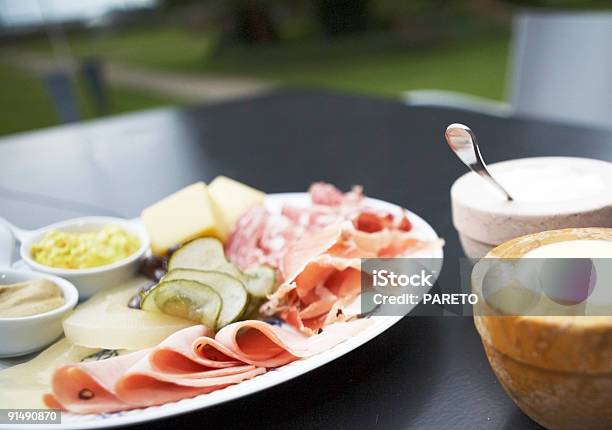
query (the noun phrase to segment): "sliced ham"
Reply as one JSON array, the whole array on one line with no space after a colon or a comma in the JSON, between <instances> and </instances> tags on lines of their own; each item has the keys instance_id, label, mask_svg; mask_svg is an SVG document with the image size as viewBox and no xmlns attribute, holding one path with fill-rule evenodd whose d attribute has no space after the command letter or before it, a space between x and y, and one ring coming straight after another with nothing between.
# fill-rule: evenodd
<instances>
[{"instance_id":1,"label":"sliced ham","mask_svg":"<svg viewBox=\"0 0 612 430\"><path fill-rule=\"evenodd\" d=\"M213 349L243 362L262 367L269 368L279 367L295 360L317 354L329 348L361 331L372 322L368 320L356 320L349 323L339 324L328 332L322 333L314 338L309 338L289 327L272 325L262 321L249 320L231 324L221 329L214 339L202 338L194 343L194 348L200 356L206 357Z\"/></svg>"},{"instance_id":2,"label":"sliced ham","mask_svg":"<svg viewBox=\"0 0 612 430\"><path fill-rule=\"evenodd\" d=\"M133 407L140 407L157 405L210 392L252 378L265 372L265 368L245 365L221 369L204 369L191 373L178 375L165 373L153 370L150 361L142 360L127 371L114 387L116 396Z\"/></svg>"},{"instance_id":3,"label":"sliced ham","mask_svg":"<svg viewBox=\"0 0 612 430\"><path fill-rule=\"evenodd\" d=\"M77 413L97 413L124 410L161 404L210 392L251 378L265 372L265 368L257 367L234 360L232 368L226 363L220 368L206 366L206 360L200 361L198 355L193 349L193 344L196 340L210 333L202 326L193 326L172 334L156 348L136 352L104 360L68 365L61 367L55 371L52 380L53 393L45 396L44 401L50 407L60 405L62 409Z\"/></svg>"},{"instance_id":4,"label":"sliced ham","mask_svg":"<svg viewBox=\"0 0 612 430\"><path fill-rule=\"evenodd\" d=\"M219 331L215 339L203 338L194 343L194 348L201 356L206 357L210 354L221 353L245 363L267 368L272 368L281 366L299 358L291 353L280 338L293 335L301 337L299 333L290 332L280 327L271 325L261 321L249 320L228 325Z\"/></svg>"},{"instance_id":5,"label":"sliced ham","mask_svg":"<svg viewBox=\"0 0 612 430\"><path fill-rule=\"evenodd\" d=\"M114 386L125 373L129 369L139 361L147 356L149 350L145 350L105 360L62 366L54 372L51 383L53 393L45 395L43 399L47 407L63 409L79 414L109 412L129 409L130 405L122 401L115 395Z\"/></svg>"},{"instance_id":6,"label":"sliced ham","mask_svg":"<svg viewBox=\"0 0 612 430\"><path fill-rule=\"evenodd\" d=\"M225 327L217 334L216 339L230 349L234 350L243 357L252 359L256 357L260 360L266 360L268 356L275 357L285 352L296 358L303 358L313 356L329 349L363 331L374 322L369 319L358 319L351 322L332 324L319 334L311 337L306 337L292 329L271 325L261 321L245 321L232 324Z\"/></svg>"},{"instance_id":7,"label":"sliced ham","mask_svg":"<svg viewBox=\"0 0 612 430\"><path fill-rule=\"evenodd\" d=\"M195 339L209 339L214 340L210 331L201 326L194 326L194 327L177 332L167 338L156 348L152 351L150 361L154 368L162 372L171 373L181 373L180 366L181 364L185 366L185 372L192 373L198 369L198 366L213 369L232 368L230 367L240 366L244 364L240 359L216 350L205 356L199 353L194 348Z\"/></svg>"},{"instance_id":8,"label":"sliced ham","mask_svg":"<svg viewBox=\"0 0 612 430\"><path fill-rule=\"evenodd\" d=\"M329 349L365 329L373 321L367 320L357 320L346 323L333 324L317 336L307 337L287 326L281 327L258 321L251 320L231 324L220 330L213 339L204 326L189 327L171 335L157 347L103 360L61 366L55 371L52 380L52 393L43 396L47 406L81 414L112 412L162 404L211 392L243 381L265 373L267 368L275 368L304 357L308 357Z\"/></svg>"}]
</instances>

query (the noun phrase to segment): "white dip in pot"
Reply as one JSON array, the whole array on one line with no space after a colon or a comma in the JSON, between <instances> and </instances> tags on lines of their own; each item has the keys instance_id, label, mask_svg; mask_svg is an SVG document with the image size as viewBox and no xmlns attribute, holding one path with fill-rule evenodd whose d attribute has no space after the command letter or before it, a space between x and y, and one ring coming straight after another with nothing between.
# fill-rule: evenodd
<instances>
[{"instance_id":1,"label":"white dip in pot","mask_svg":"<svg viewBox=\"0 0 612 430\"><path fill-rule=\"evenodd\" d=\"M499 162L488 166L492 174L516 200L508 202L501 193L475 173L470 172L457 179L451 189L451 197L453 221L466 255L471 258L481 258L494 247L516 237L543 231L575 227L612 227L612 163L593 159L570 157L536 157Z\"/></svg>"}]
</instances>

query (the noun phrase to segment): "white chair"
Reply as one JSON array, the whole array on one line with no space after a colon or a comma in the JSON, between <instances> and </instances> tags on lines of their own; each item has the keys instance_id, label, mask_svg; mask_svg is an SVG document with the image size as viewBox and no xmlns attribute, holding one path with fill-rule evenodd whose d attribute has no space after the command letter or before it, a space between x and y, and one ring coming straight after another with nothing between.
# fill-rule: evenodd
<instances>
[{"instance_id":1,"label":"white chair","mask_svg":"<svg viewBox=\"0 0 612 430\"><path fill-rule=\"evenodd\" d=\"M540 12L521 12L514 18L508 103L502 103L454 92L430 90L411 91L404 93L404 101L410 105L455 107L504 116L517 115L549 119L612 129L612 13Z\"/></svg>"}]
</instances>

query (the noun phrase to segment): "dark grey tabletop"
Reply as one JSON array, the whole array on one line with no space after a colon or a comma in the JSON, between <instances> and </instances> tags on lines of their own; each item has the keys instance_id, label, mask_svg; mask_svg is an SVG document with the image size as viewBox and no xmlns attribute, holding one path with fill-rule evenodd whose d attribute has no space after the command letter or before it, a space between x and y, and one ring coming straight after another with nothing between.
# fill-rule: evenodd
<instances>
[{"instance_id":1,"label":"dark grey tabletop","mask_svg":"<svg viewBox=\"0 0 612 430\"><path fill-rule=\"evenodd\" d=\"M442 136L446 125L455 121L469 124L479 135L485 157L491 162L517 157L547 155L572 155L612 160L612 133L518 118L508 119L448 109L407 107L397 102L305 90L287 90L250 100L184 110L158 110L13 136L0 140L0 214L21 227L32 228L74 216L105 214L136 217L143 207L189 183L225 174L269 192L305 190L312 181L326 180L346 189L353 184L363 184L368 195L403 205L423 216L446 241L445 254L450 258L462 255L450 216L449 187L465 170L447 148ZM407 317L378 338L318 370L269 390L206 410L145 425L149 429L163 428L170 423L177 428L410 428L540 428L513 405L491 372L470 317Z\"/></svg>"}]
</instances>

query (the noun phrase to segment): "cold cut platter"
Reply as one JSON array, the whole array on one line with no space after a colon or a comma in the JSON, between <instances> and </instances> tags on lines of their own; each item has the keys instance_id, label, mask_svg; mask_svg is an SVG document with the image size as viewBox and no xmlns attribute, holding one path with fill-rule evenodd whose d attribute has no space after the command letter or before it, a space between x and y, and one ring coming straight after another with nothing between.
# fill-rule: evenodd
<instances>
[{"instance_id":1,"label":"cold cut platter","mask_svg":"<svg viewBox=\"0 0 612 430\"><path fill-rule=\"evenodd\" d=\"M366 314L359 307L361 258L390 258L417 255L442 260L442 242L430 225L416 214L390 203L365 197L359 186L345 193L326 183L313 184L308 193L266 194L222 176L210 184L196 183L146 208L138 220L84 218L20 235L22 259L10 270L0 269L0 288L27 298L28 306L7 306L6 317L0 299L0 335L10 340L0 353L0 403L5 409L47 409L61 413L61 421L52 428L106 428L141 423L205 408L264 390L318 368L375 338L403 317ZM59 329L46 340L31 335L37 324ZM47 297L49 288L31 284L39 279L58 284L52 296ZM79 292L81 302L71 311L69 301L71 286ZM50 427L46 424L9 423L2 428Z\"/></svg>"}]
</instances>

